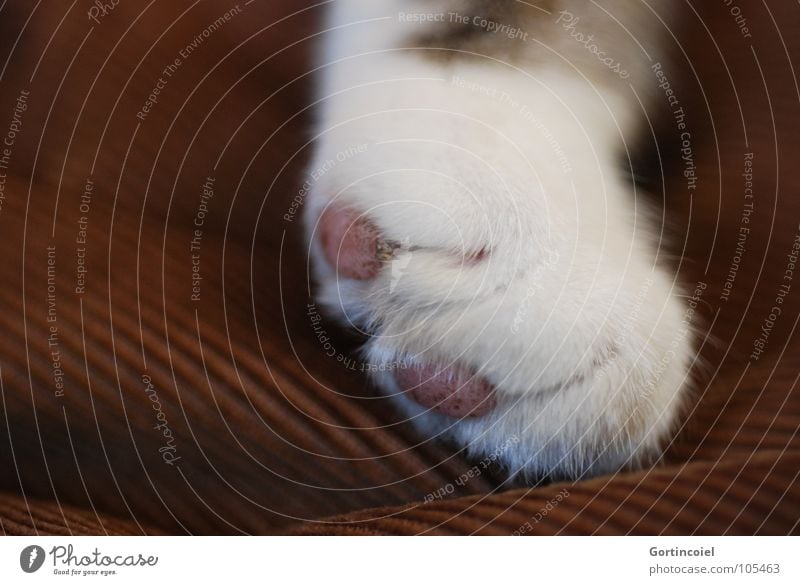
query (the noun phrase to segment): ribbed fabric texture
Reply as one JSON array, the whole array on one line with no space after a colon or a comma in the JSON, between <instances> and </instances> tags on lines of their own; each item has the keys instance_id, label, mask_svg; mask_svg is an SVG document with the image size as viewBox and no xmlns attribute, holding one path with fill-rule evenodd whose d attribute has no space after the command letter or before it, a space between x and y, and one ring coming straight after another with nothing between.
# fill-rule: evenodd
<instances>
[{"instance_id":1,"label":"ribbed fabric texture","mask_svg":"<svg viewBox=\"0 0 800 585\"><path fill-rule=\"evenodd\" d=\"M94 23L67 3L6 3L0 13L0 138L17 115L21 125L13 140L0 209L0 492L0 532L12 534L797 534L800 515L800 406L796 330L800 304L800 281L794 282L759 359L749 358L773 307L799 225L800 94L792 67L800 54L800 10L789 2L746 9L752 38L744 38L723 4L688 7L687 22L674 32L681 44L669 74L687 116L697 185L688 189L679 133L668 109L655 119L661 157L645 166L666 176L652 185L670 227L671 257L688 296L702 283L702 297L697 307L700 352L692 399L663 460L648 469L568 483L527 487L505 483L501 473L471 473L475 465L449 446L421 439L347 361L358 342L325 320L322 335L313 324L299 216L291 216L293 198L301 191L308 152L312 33L319 31L320 8L286 0L250 3L207 37L202 32L232 6L178 1L148 9L123 3ZM724 293L742 227L744 159L752 152L755 207L730 295ZM147 112L142 111L161 76L167 81ZM200 35L204 40L185 58L180 53ZM168 77L164 69L178 57L180 64Z\"/></svg>"}]
</instances>

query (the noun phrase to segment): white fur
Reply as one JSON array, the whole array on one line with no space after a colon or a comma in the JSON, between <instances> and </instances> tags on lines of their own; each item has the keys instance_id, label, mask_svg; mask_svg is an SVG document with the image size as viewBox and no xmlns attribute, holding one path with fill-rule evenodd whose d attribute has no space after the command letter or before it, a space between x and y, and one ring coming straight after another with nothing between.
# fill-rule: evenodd
<instances>
[{"instance_id":1,"label":"white fur","mask_svg":"<svg viewBox=\"0 0 800 585\"><path fill-rule=\"evenodd\" d=\"M321 302L335 315L373 334L363 350L370 361L386 367L374 377L379 388L393 395L425 434L448 436L476 456L495 454L511 471L528 477L567 476L608 472L656 455L675 422L692 351L673 277L655 263L654 225L619 171L619 156L635 131L641 113L632 87L645 97L650 86L642 56L632 40L650 34L633 29L631 39L619 42L612 23L599 24L580 12L581 2L564 4L581 16L581 26L609 43L608 51L627 63L631 78L623 81L601 67L550 18L540 36L553 52L521 63L474 58L439 61L402 48L412 28L397 22L398 11L433 10L430 2L336 0L321 56L318 133L311 171L319 170L306 204L305 215ZM426 410L401 395L390 370L415 360L467 364L497 386L498 408L488 416L457 421ZM409 243L373 282L341 279L324 260L316 234L320 213L331 201L362 211L390 240ZM491 252L483 261L473 265L464 259L483 249ZM617 6L615 18L626 14Z\"/></svg>"}]
</instances>

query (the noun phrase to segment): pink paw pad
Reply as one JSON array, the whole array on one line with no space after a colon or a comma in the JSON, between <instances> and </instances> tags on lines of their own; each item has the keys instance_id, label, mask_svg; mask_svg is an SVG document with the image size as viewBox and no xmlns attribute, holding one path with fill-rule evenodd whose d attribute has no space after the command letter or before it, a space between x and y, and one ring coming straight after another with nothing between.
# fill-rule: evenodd
<instances>
[{"instance_id":1,"label":"pink paw pad","mask_svg":"<svg viewBox=\"0 0 800 585\"><path fill-rule=\"evenodd\" d=\"M408 397L421 405L445 415L456 418L483 416L491 412L496 406L496 400L494 396L494 387L487 381L462 368L454 366L443 369L432 365L420 366L397 370L395 377L401 389L407 392Z\"/></svg>"},{"instance_id":2,"label":"pink paw pad","mask_svg":"<svg viewBox=\"0 0 800 585\"><path fill-rule=\"evenodd\" d=\"M368 280L374 278L381 269L381 262L378 256L379 231L365 216L354 211L330 206L323 214L320 220L320 239L326 259L337 271L343 277L359 280Z\"/></svg>"}]
</instances>

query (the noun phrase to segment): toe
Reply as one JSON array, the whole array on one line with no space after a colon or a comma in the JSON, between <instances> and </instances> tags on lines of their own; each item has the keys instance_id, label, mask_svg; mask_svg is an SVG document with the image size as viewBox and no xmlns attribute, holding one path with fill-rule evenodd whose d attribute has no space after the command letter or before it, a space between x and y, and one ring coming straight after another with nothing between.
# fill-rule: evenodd
<instances>
[{"instance_id":1,"label":"toe","mask_svg":"<svg viewBox=\"0 0 800 585\"><path fill-rule=\"evenodd\" d=\"M398 370L395 376L399 385L411 399L424 406L445 415L458 418L483 416L492 411L496 405L493 386L486 380L461 367L453 366L444 368L431 365L426 365L419 367L412 367Z\"/></svg>"},{"instance_id":2,"label":"toe","mask_svg":"<svg viewBox=\"0 0 800 585\"><path fill-rule=\"evenodd\" d=\"M330 206L323 214L320 220L320 239L326 259L337 271L343 277L360 280L369 280L377 275L382 265L377 254L380 235L376 227L362 214L349 210Z\"/></svg>"}]
</instances>

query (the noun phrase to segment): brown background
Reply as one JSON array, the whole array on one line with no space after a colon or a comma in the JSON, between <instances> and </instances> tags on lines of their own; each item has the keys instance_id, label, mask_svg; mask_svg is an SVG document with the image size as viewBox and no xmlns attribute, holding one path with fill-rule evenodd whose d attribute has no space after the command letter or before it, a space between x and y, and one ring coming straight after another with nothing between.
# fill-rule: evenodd
<instances>
[{"instance_id":1,"label":"brown background","mask_svg":"<svg viewBox=\"0 0 800 585\"><path fill-rule=\"evenodd\" d=\"M310 135L310 59L322 9L306 2L256 0L201 44L171 78L145 121L135 118L162 71L194 37L234 4L219 2L122 2L96 24L86 19L90 3L8 1L0 13L0 136L4 136L21 89L30 91L22 129L13 147L0 217L0 380L0 529L6 533L512 533L529 524L531 533L797 533L800 516L798 363L795 329L800 311L800 275L792 287L760 360L749 360L754 341L772 307L800 221L800 92L794 67L800 54L800 8L788 2L742 5L753 38L744 38L723 3L676 3L686 17L675 33L676 61L668 73L688 116L699 183L693 194L687 191L671 121L659 125L659 150L643 145L647 176L672 232L671 255L688 290L705 283L694 401L664 461L652 469L576 483L529 488L505 485L500 475L482 474L443 499L421 505L426 496L452 484L473 465L444 446L420 442L385 401L375 397L362 375L325 356L305 315L309 289L297 224L281 219L301 184ZM742 214L744 153L754 152L755 212L730 300L719 299L735 250ZM202 242L202 297L191 302L191 225L207 176L217 179ZM64 396L56 396L48 340L47 245L56 248L56 323L66 384ZM96 185L89 215L87 292L74 294L80 196L89 177ZM141 378L151 376L181 459L173 467L164 463L158 449L165 444ZM354 342L329 326L336 347L346 351ZM563 488L570 495L536 522Z\"/></svg>"}]
</instances>

